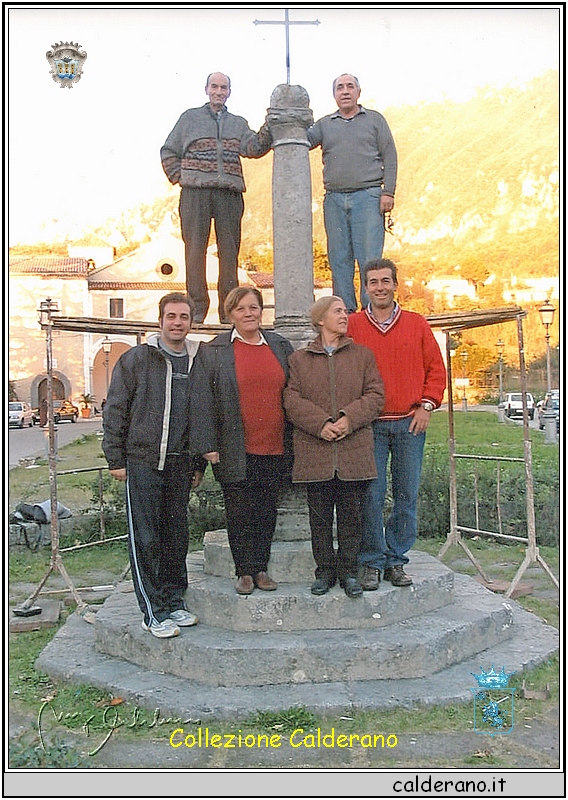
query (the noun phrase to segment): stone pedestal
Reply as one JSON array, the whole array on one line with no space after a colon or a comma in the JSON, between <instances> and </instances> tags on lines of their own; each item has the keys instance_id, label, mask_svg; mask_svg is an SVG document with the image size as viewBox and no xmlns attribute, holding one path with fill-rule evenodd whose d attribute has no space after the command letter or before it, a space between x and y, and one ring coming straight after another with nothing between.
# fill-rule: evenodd
<instances>
[{"instance_id":1,"label":"stone pedestal","mask_svg":"<svg viewBox=\"0 0 568 800\"><path fill-rule=\"evenodd\" d=\"M276 87L271 96L267 119L273 139L273 179L272 186L275 311L274 329L290 341L296 349L309 343L315 337L308 316L314 301L311 173L308 154L310 145L305 132L313 122L313 115L309 105L309 96L303 87L283 84ZM277 528L275 534L275 540L306 539L310 536L304 488L284 486L280 498Z\"/></svg>"},{"instance_id":2,"label":"stone pedestal","mask_svg":"<svg viewBox=\"0 0 568 800\"><path fill-rule=\"evenodd\" d=\"M308 154L310 146L306 136L306 130L313 122L313 115L309 107L309 96L303 87L284 84L276 87L272 94L267 119L273 139L273 182L272 186L274 263L275 313L274 329L290 340L296 348L303 345L313 338L309 317L309 311L314 300L311 175Z\"/></svg>"}]
</instances>

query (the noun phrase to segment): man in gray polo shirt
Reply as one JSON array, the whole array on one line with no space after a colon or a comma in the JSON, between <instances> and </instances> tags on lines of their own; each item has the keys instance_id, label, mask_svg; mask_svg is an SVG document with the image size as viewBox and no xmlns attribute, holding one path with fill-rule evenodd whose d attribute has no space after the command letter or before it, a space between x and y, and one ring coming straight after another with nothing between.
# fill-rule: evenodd
<instances>
[{"instance_id":1,"label":"man in gray polo shirt","mask_svg":"<svg viewBox=\"0 0 568 800\"><path fill-rule=\"evenodd\" d=\"M360 273L369 260L382 257L384 238L384 215L393 209L397 174L397 153L393 137L385 118L378 112L364 108L358 103L360 88L358 79L350 74L341 74L333 83L333 92L338 108L336 112L321 118L308 130L307 135L312 148L321 145L323 162L324 200L324 220L327 238L328 257L333 277L333 293L342 298L349 312L357 311L354 283L355 260L358 264ZM369 301L361 279L361 306L365 308Z\"/></svg>"}]
</instances>

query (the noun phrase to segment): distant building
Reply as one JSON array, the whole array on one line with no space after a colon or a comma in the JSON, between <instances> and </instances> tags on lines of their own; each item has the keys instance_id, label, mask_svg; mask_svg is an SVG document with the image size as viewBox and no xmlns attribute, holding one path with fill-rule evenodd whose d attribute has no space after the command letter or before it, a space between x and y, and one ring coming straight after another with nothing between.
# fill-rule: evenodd
<instances>
[{"instance_id":1,"label":"distant building","mask_svg":"<svg viewBox=\"0 0 568 800\"><path fill-rule=\"evenodd\" d=\"M36 408L47 392L45 337L38 323L39 303L47 298L57 302L61 315L68 317L157 321L158 300L169 291L185 291L185 266L184 243L164 226L151 240L125 256L115 260L113 248L94 238L88 238L69 246L69 256L9 256L9 377L14 383L19 398ZM57 399L71 399L77 404L82 393L91 393L98 408L106 395L107 360L103 348L104 334L53 330L53 360L54 394ZM521 304L558 298L559 278L518 278L507 285L504 295L505 302ZM475 286L464 279L451 276L440 276L428 282L426 288L451 308L458 296L475 300ZM247 271L239 269L239 284L252 284L262 291L265 305L263 323L270 326L274 320L274 289L273 274ZM217 293L218 261L214 244L207 252L207 276L211 301L208 321L215 323L217 319ZM122 353L137 343L134 336L112 334L112 349L108 355L108 375ZM316 281L314 288L314 298L331 294L332 290ZM195 334L200 338L209 338L208 334Z\"/></svg>"},{"instance_id":2,"label":"distant building","mask_svg":"<svg viewBox=\"0 0 568 800\"><path fill-rule=\"evenodd\" d=\"M61 315L67 317L157 321L159 298L171 291L185 292L185 258L183 241L170 233L158 232L155 238L125 256L114 261L114 249L95 239L83 240L69 247L69 256L10 256L9 261L9 378L13 381L19 397L36 408L47 392L45 335L39 326L37 310L41 301L49 298L57 303ZM95 406L99 407L106 394L107 364L103 346L104 334L59 331L53 330L53 388L56 399L71 399L77 404L82 393L95 395ZM217 321L217 296L216 289L218 270L216 246L211 246L207 254L207 274L211 300L210 317L212 323ZM108 375L122 353L137 343L134 336L111 335L112 347L108 357ZM251 282L248 272L239 269L239 281L243 284ZM267 306L274 304L272 288L267 297ZM273 311L266 310L271 319L264 322L272 322Z\"/></svg>"},{"instance_id":3,"label":"distant building","mask_svg":"<svg viewBox=\"0 0 568 800\"><path fill-rule=\"evenodd\" d=\"M84 258L88 261L89 270L95 269L112 263L116 254L115 248L94 236L90 235L74 243L68 247L68 254L70 258Z\"/></svg>"},{"instance_id":4,"label":"distant building","mask_svg":"<svg viewBox=\"0 0 568 800\"><path fill-rule=\"evenodd\" d=\"M546 299L555 300L559 298L559 277L524 278L519 276L515 276L503 287L503 299L507 302L519 304L528 303L543 303Z\"/></svg>"},{"instance_id":5,"label":"distant building","mask_svg":"<svg viewBox=\"0 0 568 800\"><path fill-rule=\"evenodd\" d=\"M430 279L424 288L433 293L435 300L441 300L445 306L452 308L457 297L466 297L471 300L476 300L476 290L474 284L463 278L457 278L453 276L440 276Z\"/></svg>"}]
</instances>

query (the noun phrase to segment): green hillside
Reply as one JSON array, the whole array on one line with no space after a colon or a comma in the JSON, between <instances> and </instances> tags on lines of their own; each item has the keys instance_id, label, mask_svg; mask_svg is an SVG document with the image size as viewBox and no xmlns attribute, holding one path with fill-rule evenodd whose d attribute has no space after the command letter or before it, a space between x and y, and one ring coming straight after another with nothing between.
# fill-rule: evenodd
<instances>
[{"instance_id":1,"label":"green hillside","mask_svg":"<svg viewBox=\"0 0 568 800\"><path fill-rule=\"evenodd\" d=\"M384 113L394 134L399 155L399 174L395 211L395 237L387 237L386 250L399 261L414 264L421 279L453 271L458 264L463 268L472 260L503 278L513 273L528 275L553 275L558 273L559 142L558 73L550 71L523 89L482 90L468 103L432 103L386 109ZM245 160L247 187L243 250L253 250L271 241L271 159L267 157L257 161ZM311 152L313 195L317 208L314 213L314 240L325 243L322 214L321 151Z\"/></svg>"}]
</instances>

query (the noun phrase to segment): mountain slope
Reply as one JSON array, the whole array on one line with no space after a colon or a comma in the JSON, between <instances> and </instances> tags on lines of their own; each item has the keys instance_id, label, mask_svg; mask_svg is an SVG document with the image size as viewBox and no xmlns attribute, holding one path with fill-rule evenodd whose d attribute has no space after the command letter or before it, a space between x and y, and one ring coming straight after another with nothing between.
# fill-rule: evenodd
<instances>
[{"instance_id":1,"label":"mountain slope","mask_svg":"<svg viewBox=\"0 0 568 800\"><path fill-rule=\"evenodd\" d=\"M434 276L457 272L477 283L491 274L505 280L513 275L558 275L559 173L559 75L550 70L524 87L499 90L487 87L466 103L426 103L383 110L396 140L399 157L399 176L394 213L395 237L386 236L385 253L408 267L415 281L426 281ZM272 153L259 160L243 160L247 186L241 255L242 260L272 250ZM152 204L126 212L119 221L112 221L95 232L104 239L121 230L126 241L133 246L157 229L170 212L176 217L179 191L176 187ZM322 208L321 150L310 152L313 193L313 239L325 247Z\"/></svg>"}]
</instances>

